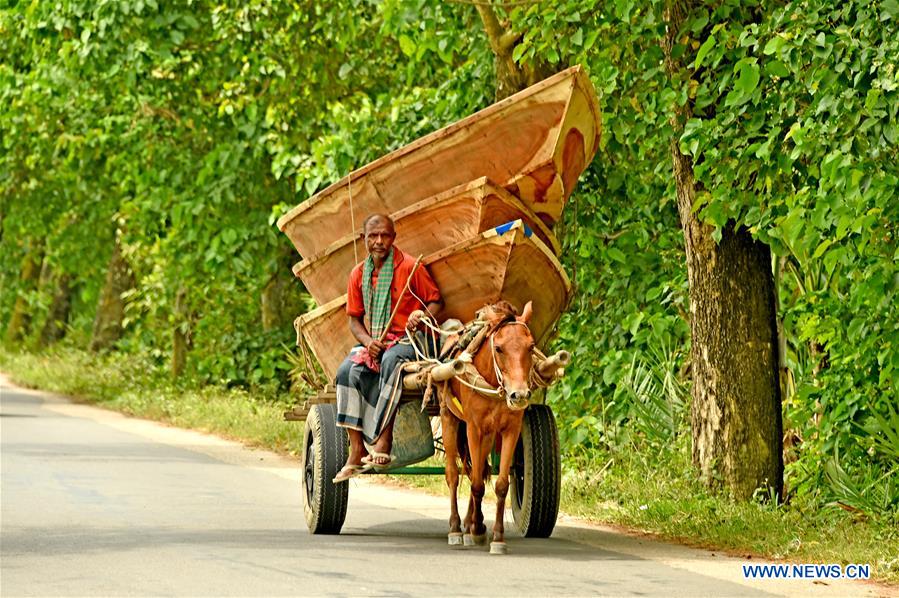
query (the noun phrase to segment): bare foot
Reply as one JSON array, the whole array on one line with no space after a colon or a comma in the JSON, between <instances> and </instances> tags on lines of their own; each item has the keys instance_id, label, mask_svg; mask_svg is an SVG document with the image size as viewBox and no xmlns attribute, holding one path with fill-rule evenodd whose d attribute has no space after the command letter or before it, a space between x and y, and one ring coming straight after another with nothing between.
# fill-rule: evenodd
<instances>
[{"instance_id":1,"label":"bare foot","mask_svg":"<svg viewBox=\"0 0 899 598\"><path fill-rule=\"evenodd\" d=\"M344 466L346 468L363 465L365 464L363 458L367 456L362 439L361 433L355 430L347 430L350 438L349 447L348 458Z\"/></svg>"},{"instance_id":2,"label":"bare foot","mask_svg":"<svg viewBox=\"0 0 899 598\"><path fill-rule=\"evenodd\" d=\"M391 447L389 440L381 436L370 448L370 453L363 459L363 463L370 463L376 466L385 466L390 464L392 460L390 455Z\"/></svg>"}]
</instances>

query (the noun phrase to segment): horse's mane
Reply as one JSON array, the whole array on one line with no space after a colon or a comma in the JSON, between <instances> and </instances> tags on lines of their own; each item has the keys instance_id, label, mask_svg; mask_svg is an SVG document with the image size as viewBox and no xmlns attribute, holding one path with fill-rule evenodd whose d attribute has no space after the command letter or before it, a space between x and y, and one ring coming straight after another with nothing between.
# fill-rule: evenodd
<instances>
[{"instance_id":1,"label":"horse's mane","mask_svg":"<svg viewBox=\"0 0 899 598\"><path fill-rule=\"evenodd\" d=\"M475 320L466 324L465 329L447 337L440 354L440 360L456 355L467 347L477 338L482 339L488 334L504 324L514 321L518 314L518 310L510 303L504 300L500 300L494 303L486 305L476 312ZM475 346L480 347L480 341L475 341Z\"/></svg>"},{"instance_id":2,"label":"horse's mane","mask_svg":"<svg viewBox=\"0 0 899 598\"><path fill-rule=\"evenodd\" d=\"M514 319L518 314L518 310L510 303L504 300L500 300L492 304L487 305L477 312L478 318L483 319L493 325L497 325Z\"/></svg>"}]
</instances>

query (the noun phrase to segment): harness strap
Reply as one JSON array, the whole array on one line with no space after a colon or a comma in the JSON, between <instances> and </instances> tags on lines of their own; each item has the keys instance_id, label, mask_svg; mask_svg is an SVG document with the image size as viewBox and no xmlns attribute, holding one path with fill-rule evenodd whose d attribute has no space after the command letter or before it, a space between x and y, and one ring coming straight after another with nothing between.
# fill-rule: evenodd
<instances>
[{"instance_id":1,"label":"harness strap","mask_svg":"<svg viewBox=\"0 0 899 598\"><path fill-rule=\"evenodd\" d=\"M471 362L465 362L464 367L465 369L462 375L457 377L460 383L474 390L484 396L495 398L500 398L503 393L500 387L495 387L489 384L486 380L474 366ZM462 376L467 376L472 382L465 381Z\"/></svg>"},{"instance_id":2,"label":"harness strap","mask_svg":"<svg viewBox=\"0 0 899 598\"><path fill-rule=\"evenodd\" d=\"M504 325L521 325L528 328L526 323L510 318L492 325L482 320L476 320L468 324L460 335L459 341L471 339L466 348L460 352L461 342L448 352L441 354L441 359L428 358L418 347L413 335L406 333L420 361L438 363L454 354L464 365L464 373L454 376L458 382L485 397L502 400L507 399L503 381L503 376L498 364L494 342L494 335ZM488 382L472 363L472 359L488 336L493 366L498 386L494 386ZM464 420L464 415L460 405L450 391L448 381L444 381L437 391L439 404L446 407L457 419ZM555 380L542 378L537 372L536 363L544 361L547 357L535 347L531 353L537 358L528 375L528 384L530 388L545 388ZM423 412L432 397L436 385L429 374L421 407ZM436 332L446 333L427 322L425 317L426 326Z\"/></svg>"}]
</instances>

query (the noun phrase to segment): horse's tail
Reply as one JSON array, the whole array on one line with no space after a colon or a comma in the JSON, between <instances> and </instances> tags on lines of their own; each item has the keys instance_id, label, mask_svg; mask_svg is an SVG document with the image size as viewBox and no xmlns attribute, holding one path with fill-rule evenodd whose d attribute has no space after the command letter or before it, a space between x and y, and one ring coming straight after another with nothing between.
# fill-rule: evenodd
<instances>
[{"instance_id":1,"label":"horse's tail","mask_svg":"<svg viewBox=\"0 0 899 598\"><path fill-rule=\"evenodd\" d=\"M467 436L467 426L465 422L460 420L458 421L457 438L457 450L459 458L461 462L463 471L466 476L470 478L471 472L471 458Z\"/></svg>"},{"instance_id":2,"label":"horse's tail","mask_svg":"<svg viewBox=\"0 0 899 598\"><path fill-rule=\"evenodd\" d=\"M458 423L457 440L457 451L462 464L463 472L471 480L472 466L471 454L468 442L467 433L467 426L465 422L460 420ZM488 453L485 457L484 469L483 467L485 481L489 481L491 477L492 471L490 464L490 456Z\"/></svg>"}]
</instances>

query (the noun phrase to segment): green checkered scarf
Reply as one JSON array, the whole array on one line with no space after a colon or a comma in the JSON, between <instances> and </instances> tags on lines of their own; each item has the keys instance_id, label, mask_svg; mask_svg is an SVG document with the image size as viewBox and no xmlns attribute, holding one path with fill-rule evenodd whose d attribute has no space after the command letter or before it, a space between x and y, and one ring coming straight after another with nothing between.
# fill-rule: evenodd
<instances>
[{"instance_id":1,"label":"green checkered scarf","mask_svg":"<svg viewBox=\"0 0 899 598\"><path fill-rule=\"evenodd\" d=\"M364 309L370 320L370 333L373 338L378 339L387 327L391 309L390 290L394 272L394 248L391 248L379 272L378 278L373 290L371 280L374 269L374 262L370 254L366 259L363 266L362 288Z\"/></svg>"}]
</instances>

